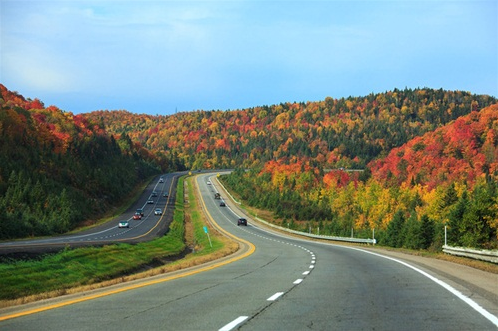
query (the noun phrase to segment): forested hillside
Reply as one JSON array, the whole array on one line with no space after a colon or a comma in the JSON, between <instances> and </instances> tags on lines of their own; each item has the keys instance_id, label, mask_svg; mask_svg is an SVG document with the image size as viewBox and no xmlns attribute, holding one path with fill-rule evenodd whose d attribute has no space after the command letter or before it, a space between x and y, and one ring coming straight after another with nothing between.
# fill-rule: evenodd
<instances>
[{"instance_id":1,"label":"forested hillside","mask_svg":"<svg viewBox=\"0 0 498 331\"><path fill-rule=\"evenodd\" d=\"M99 111L78 115L62 111L54 106L46 107L38 100L28 100L0 85L2 93L0 120L0 237L7 238L64 232L118 202L122 195L149 175L159 171L216 168L237 168L224 182L252 205L271 210L282 225L301 230L320 229L321 234L371 236L374 229L380 243L397 247L424 248L441 246L444 226L450 227L450 243L478 247L497 247L498 201L496 182L498 178L498 146L497 99L465 92L427 89L408 89L339 99L327 98L323 101L279 104L232 111L202 111L184 112L169 116L156 116L119 111Z\"/></svg>"},{"instance_id":2,"label":"forested hillside","mask_svg":"<svg viewBox=\"0 0 498 331\"><path fill-rule=\"evenodd\" d=\"M165 155L177 163L193 169L208 168L232 168L237 166L254 167L270 160L285 158L308 158L325 168L364 168L367 163L378 157L387 155L392 148L400 146L415 137L434 130L462 116L496 102L494 97L473 95L466 92L425 89L394 90L389 92L359 97L335 99L329 97L322 101L301 103L287 103L230 111L200 111L180 113L170 116L157 116L133 114L126 111L97 111L84 115L90 120L104 124L107 131L116 134L126 133L132 139L152 151Z\"/></svg>"},{"instance_id":3,"label":"forested hillside","mask_svg":"<svg viewBox=\"0 0 498 331\"><path fill-rule=\"evenodd\" d=\"M365 237L370 237L374 229L380 244L396 247L418 248L441 247L444 239L443 227L449 226L449 244L473 247L498 248L498 103L479 111L475 111L445 126L416 138L391 151L387 157L370 162L364 171L333 170L325 173L309 158L269 161L264 166L249 172L237 170L225 179L226 184L240 194L241 198L258 207L273 210L284 226L306 231L310 228L319 229L322 234L349 236L352 231Z\"/></svg>"},{"instance_id":4,"label":"forested hillside","mask_svg":"<svg viewBox=\"0 0 498 331\"><path fill-rule=\"evenodd\" d=\"M83 116L65 112L53 106L45 107L40 100L27 99L0 84L1 97L0 102L0 239L7 239L67 232L82 222L100 215L110 207L118 205L136 185L152 175L161 171L159 159L138 144L133 142L125 135L115 137L108 134L102 125Z\"/></svg>"}]
</instances>

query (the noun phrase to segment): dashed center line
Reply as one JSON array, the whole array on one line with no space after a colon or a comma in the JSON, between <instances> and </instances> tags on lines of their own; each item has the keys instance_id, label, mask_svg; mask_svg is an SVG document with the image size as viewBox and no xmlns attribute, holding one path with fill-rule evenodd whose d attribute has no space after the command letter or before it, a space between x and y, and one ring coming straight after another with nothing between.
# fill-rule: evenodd
<instances>
[{"instance_id":1,"label":"dashed center line","mask_svg":"<svg viewBox=\"0 0 498 331\"><path fill-rule=\"evenodd\" d=\"M284 292L278 292L276 293L267 299L267 301L274 301L284 294Z\"/></svg>"},{"instance_id":2,"label":"dashed center line","mask_svg":"<svg viewBox=\"0 0 498 331\"><path fill-rule=\"evenodd\" d=\"M292 246L299 248L309 253L311 257L311 261L310 263L309 270L302 272L302 276L306 276L310 274L316 263L316 257L314 253L309 249L298 244L292 243L282 240L271 238L261 234L251 231L247 229L242 230L250 234L267 240ZM241 316L236 319L222 327L222 328L218 330L229 331L237 327L249 318L248 316ZM277 292L270 297L266 300L270 302L275 301L285 294L285 292ZM304 281L304 277L295 280L292 284L297 285ZM238 218L238 215L232 210L232 211Z\"/></svg>"},{"instance_id":3,"label":"dashed center line","mask_svg":"<svg viewBox=\"0 0 498 331\"><path fill-rule=\"evenodd\" d=\"M219 331L229 331L233 329L238 325L244 321L249 317L247 316L241 316L219 329Z\"/></svg>"}]
</instances>

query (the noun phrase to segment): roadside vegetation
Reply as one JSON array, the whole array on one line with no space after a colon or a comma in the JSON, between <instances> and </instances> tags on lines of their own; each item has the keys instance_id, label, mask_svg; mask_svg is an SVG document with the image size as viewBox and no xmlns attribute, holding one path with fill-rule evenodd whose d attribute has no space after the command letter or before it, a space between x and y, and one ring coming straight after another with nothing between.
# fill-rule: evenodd
<instances>
[{"instance_id":1,"label":"roadside vegetation","mask_svg":"<svg viewBox=\"0 0 498 331\"><path fill-rule=\"evenodd\" d=\"M215 231L211 233L212 248L203 230L206 224L200 211L191 181L181 177L178 182L174 217L167 235L149 242L136 244L118 244L101 247L93 247L73 249L66 249L56 254L48 255L39 260L13 261L0 263L0 279L2 279L2 288L0 292L0 307L9 306L107 286L135 279L142 278L200 264L231 253L237 249L237 245L228 241L225 237L218 236ZM185 196L184 187L188 188Z\"/></svg>"},{"instance_id":2,"label":"roadside vegetation","mask_svg":"<svg viewBox=\"0 0 498 331\"><path fill-rule=\"evenodd\" d=\"M338 245L367 247L371 249L386 251L398 252L404 254L424 257L452 262L458 264L463 265L487 272L498 274L498 264L462 257L446 254L438 249L413 249L400 247L400 248L391 247L380 244L373 245L367 244L361 244L335 241L306 237L307 240L323 242ZM267 209L261 209L249 204L247 200L243 200L240 195L231 190L230 193L235 197L233 198L241 204L237 205L248 215L265 220L265 221L285 228L290 223L286 223L283 219L277 216L276 213ZM226 176L221 176L220 178L225 185ZM308 233L307 229L303 227L300 230L304 233ZM292 233L285 232L287 235L301 237ZM273 228L276 232L281 230ZM321 230L320 234L324 234Z\"/></svg>"}]
</instances>

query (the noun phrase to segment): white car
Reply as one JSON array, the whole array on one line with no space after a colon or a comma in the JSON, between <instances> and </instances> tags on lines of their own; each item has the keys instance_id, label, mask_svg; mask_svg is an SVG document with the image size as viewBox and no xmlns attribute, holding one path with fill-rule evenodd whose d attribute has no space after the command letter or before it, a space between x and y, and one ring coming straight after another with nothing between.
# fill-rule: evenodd
<instances>
[{"instance_id":1,"label":"white car","mask_svg":"<svg viewBox=\"0 0 498 331\"><path fill-rule=\"evenodd\" d=\"M118 228L129 228L129 222L127 221L120 221L118 224Z\"/></svg>"},{"instance_id":2,"label":"white car","mask_svg":"<svg viewBox=\"0 0 498 331\"><path fill-rule=\"evenodd\" d=\"M160 208L156 208L154 212L155 215L162 215L162 210Z\"/></svg>"}]
</instances>

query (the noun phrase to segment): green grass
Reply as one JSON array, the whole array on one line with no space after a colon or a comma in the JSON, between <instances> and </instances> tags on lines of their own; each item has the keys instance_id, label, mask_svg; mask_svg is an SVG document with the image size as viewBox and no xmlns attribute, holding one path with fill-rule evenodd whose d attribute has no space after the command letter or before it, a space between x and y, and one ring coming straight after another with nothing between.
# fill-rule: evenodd
<instances>
[{"instance_id":1,"label":"green grass","mask_svg":"<svg viewBox=\"0 0 498 331\"><path fill-rule=\"evenodd\" d=\"M134 245L126 244L118 244L101 247L93 247L74 249L66 249L56 254L48 255L40 260L18 261L0 264L0 277L1 281L0 294L0 300L12 300L23 297L54 291L62 291L74 287L92 284L126 275L138 270L158 259L179 254L185 250L186 246L184 239L185 232L184 223L184 178L180 178L178 183L174 216L167 235L149 242ZM202 230L202 225L195 225Z\"/></svg>"},{"instance_id":2,"label":"green grass","mask_svg":"<svg viewBox=\"0 0 498 331\"><path fill-rule=\"evenodd\" d=\"M200 246L201 250L197 250L195 254L200 255L206 255L218 250L224 247L224 243L216 236L214 236L210 233L212 247L210 246L209 239L207 235L204 230L205 225L202 219L200 212L200 208L197 204L197 201L195 197L193 188L191 188L191 182L187 180L188 190L188 199L190 206L190 215L191 221L194 227L194 236L196 245Z\"/></svg>"}]
</instances>

